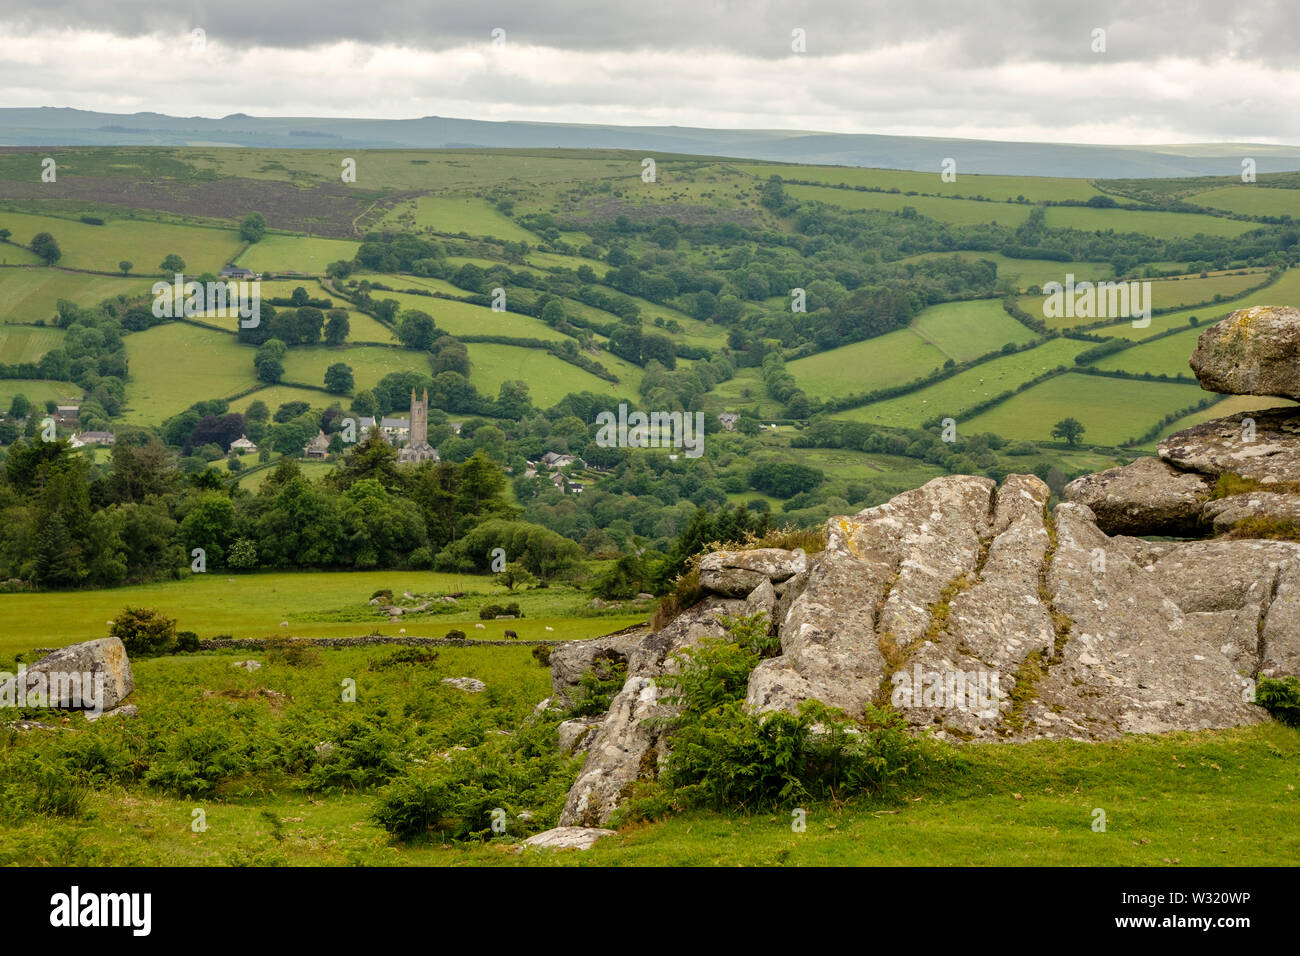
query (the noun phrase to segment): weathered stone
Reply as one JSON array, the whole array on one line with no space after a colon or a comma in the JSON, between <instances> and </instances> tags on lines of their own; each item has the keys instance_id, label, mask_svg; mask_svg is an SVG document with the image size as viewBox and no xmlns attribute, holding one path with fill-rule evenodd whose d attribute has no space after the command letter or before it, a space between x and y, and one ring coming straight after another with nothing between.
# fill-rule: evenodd
<instances>
[{"instance_id":1,"label":"weathered stone","mask_svg":"<svg viewBox=\"0 0 1300 956\"><path fill-rule=\"evenodd\" d=\"M460 677L450 678L441 678L441 684L449 685L470 693L476 693L483 692L486 688L485 683L480 680L468 677Z\"/></svg>"},{"instance_id":2,"label":"weathered stone","mask_svg":"<svg viewBox=\"0 0 1300 956\"><path fill-rule=\"evenodd\" d=\"M570 696L584 675L599 661L604 667L627 662L629 653L645 636L648 631L638 630L627 633L619 633L555 646L551 653L550 663L553 698L558 706L571 703Z\"/></svg>"},{"instance_id":3,"label":"weathered stone","mask_svg":"<svg viewBox=\"0 0 1300 956\"><path fill-rule=\"evenodd\" d=\"M807 568L807 557L803 552L772 548L713 552L700 559L700 574L730 568L754 572L775 583L784 581Z\"/></svg>"},{"instance_id":4,"label":"weathered stone","mask_svg":"<svg viewBox=\"0 0 1300 956\"><path fill-rule=\"evenodd\" d=\"M38 692L47 707L86 710L110 710L118 706L134 689L133 675L124 645L118 637L109 637L57 649L26 668L23 672L0 684L0 701L12 701L20 697L31 701Z\"/></svg>"},{"instance_id":5,"label":"weathered stone","mask_svg":"<svg viewBox=\"0 0 1300 956\"><path fill-rule=\"evenodd\" d=\"M261 668L262 664L255 660L248 660L235 662L231 664L231 668L242 669L251 672L255 671Z\"/></svg>"},{"instance_id":6,"label":"weathered stone","mask_svg":"<svg viewBox=\"0 0 1300 956\"><path fill-rule=\"evenodd\" d=\"M1300 528L1300 496L1266 491L1253 491L1208 502L1203 509L1204 519L1212 524L1216 532L1223 533L1231 531L1240 522L1250 519L1261 519L1271 522L1290 522Z\"/></svg>"},{"instance_id":7,"label":"weathered stone","mask_svg":"<svg viewBox=\"0 0 1300 956\"><path fill-rule=\"evenodd\" d=\"M535 835L525 840L523 846L554 850L588 850L603 838L614 835L617 831L592 827L560 826Z\"/></svg>"},{"instance_id":8,"label":"weathered stone","mask_svg":"<svg viewBox=\"0 0 1300 956\"><path fill-rule=\"evenodd\" d=\"M1237 311L1202 332L1189 362L1203 389L1221 393L1300 398L1300 309L1280 306L1257 306Z\"/></svg>"},{"instance_id":9,"label":"weathered stone","mask_svg":"<svg viewBox=\"0 0 1300 956\"><path fill-rule=\"evenodd\" d=\"M589 749L593 729L603 723L604 717L583 717L571 719L560 723L557 728L558 741L561 752L566 753L584 753Z\"/></svg>"},{"instance_id":10,"label":"weathered stone","mask_svg":"<svg viewBox=\"0 0 1300 956\"><path fill-rule=\"evenodd\" d=\"M701 586L707 591L727 597L745 597L761 583L770 582L767 577L756 571L737 568L726 567L709 569L701 568L699 577Z\"/></svg>"},{"instance_id":11,"label":"weathered stone","mask_svg":"<svg viewBox=\"0 0 1300 956\"><path fill-rule=\"evenodd\" d=\"M1234 473L1266 483L1295 481L1300 478L1300 410L1288 407L1240 413L1196 425L1172 435L1160 442L1158 452L1161 458L1177 468L1213 477L1226 473ZM1243 425L1244 419L1251 419L1254 426Z\"/></svg>"},{"instance_id":12,"label":"weathered stone","mask_svg":"<svg viewBox=\"0 0 1300 956\"><path fill-rule=\"evenodd\" d=\"M1194 533L1198 527L1202 508L1209 499L1214 484L1204 475L1179 471L1158 458L1143 457L1128 465L1081 477L1065 485L1064 494L1065 501L1087 505L1095 516L1098 527L1107 534L1174 535Z\"/></svg>"}]
</instances>

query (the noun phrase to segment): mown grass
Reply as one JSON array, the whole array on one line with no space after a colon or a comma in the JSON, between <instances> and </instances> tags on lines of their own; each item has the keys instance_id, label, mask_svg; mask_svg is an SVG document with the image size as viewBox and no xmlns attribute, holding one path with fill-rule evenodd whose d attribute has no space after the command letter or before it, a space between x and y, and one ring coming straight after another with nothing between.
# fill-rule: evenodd
<instances>
[{"instance_id":1,"label":"mown grass","mask_svg":"<svg viewBox=\"0 0 1300 956\"><path fill-rule=\"evenodd\" d=\"M29 323L41 320L50 321L55 317L57 299L67 299L84 308L91 307L106 299L123 294L130 296L147 296L151 283L148 279L133 277L119 278L70 272L61 268L0 268L0 321ZM11 250L17 247L7 246L0 249Z\"/></svg>"},{"instance_id":2,"label":"mown grass","mask_svg":"<svg viewBox=\"0 0 1300 956\"><path fill-rule=\"evenodd\" d=\"M787 369L811 398L826 399L904 384L914 380L942 366L949 356L910 327L863 341L821 352L787 363Z\"/></svg>"},{"instance_id":3,"label":"mown grass","mask_svg":"<svg viewBox=\"0 0 1300 956\"><path fill-rule=\"evenodd\" d=\"M1215 189L1187 196L1187 201L1200 205L1251 216L1275 216L1288 215L1300 219L1300 190L1262 187L1258 185L1235 185Z\"/></svg>"},{"instance_id":4,"label":"mown grass","mask_svg":"<svg viewBox=\"0 0 1300 956\"><path fill-rule=\"evenodd\" d=\"M39 361L44 354L52 349L61 347L66 333L61 329L46 327L30 327L0 326L0 362L11 364Z\"/></svg>"},{"instance_id":5,"label":"mown grass","mask_svg":"<svg viewBox=\"0 0 1300 956\"><path fill-rule=\"evenodd\" d=\"M1007 343L1019 345L1032 341L1036 334L1007 314L998 299L982 299L939 304L925 309L912 320L910 328L957 362L965 362L999 349Z\"/></svg>"}]
</instances>

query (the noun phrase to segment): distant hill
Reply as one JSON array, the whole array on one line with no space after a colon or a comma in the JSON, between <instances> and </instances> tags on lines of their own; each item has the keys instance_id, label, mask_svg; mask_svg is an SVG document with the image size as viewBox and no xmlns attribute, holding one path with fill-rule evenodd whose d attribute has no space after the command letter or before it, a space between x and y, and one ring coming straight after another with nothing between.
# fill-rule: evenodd
<instances>
[{"instance_id":1,"label":"distant hill","mask_svg":"<svg viewBox=\"0 0 1300 956\"><path fill-rule=\"evenodd\" d=\"M802 163L936 171L945 157L956 157L960 172L971 173L1092 178L1143 178L1238 174L1243 156L1256 159L1258 173L1300 170L1300 146L1232 143L1135 146L1029 143L787 130L729 130L668 126L625 126L521 122L495 122L437 117L391 120L292 117L254 117L239 113L220 118L176 117L156 113L112 114L64 108L0 108L0 145L21 147L97 145L148 146L220 145L271 148L381 149L392 148L614 148Z\"/></svg>"}]
</instances>

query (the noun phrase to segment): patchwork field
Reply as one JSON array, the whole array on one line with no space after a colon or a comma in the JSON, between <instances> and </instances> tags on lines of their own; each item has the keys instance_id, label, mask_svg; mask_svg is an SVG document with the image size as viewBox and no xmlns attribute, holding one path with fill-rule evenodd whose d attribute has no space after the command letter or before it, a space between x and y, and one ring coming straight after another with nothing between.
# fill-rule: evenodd
<instances>
[{"instance_id":1,"label":"patchwork field","mask_svg":"<svg viewBox=\"0 0 1300 956\"><path fill-rule=\"evenodd\" d=\"M217 272L241 249L242 243L236 230L211 227L187 226L141 219L111 219L103 226L88 225L77 220L0 211L0 227L12 230L12 241L27 244L39 232L50 232L58 244L63 256L57 264L64 268L119 273L119 262L128 258L134 265L132 272L143 275L161 274L160 262L169 254L178 254L184 259L188 273Z\"/></svg>"},{"instance_id":2,"label":"patchwork field","mask_svg":"<svg viewBox=\"0 0 1300 956\"><path fill-rule=\"evenodd\" d=\"M866 392L910 382L943 365L948 356L909 327L880 336L823 352L787 363L787 369L810 397L825 399ZM762 384L760 380L758 387L761 394Z\"/></svg>"},{"instance_id":3,"label":"patchwork field","mask_svg":"<svg viewBox=\"0 0 1300 956\"><path fill-rule=\"evenodd\" d=\"M1050 200L1071 200L1084 201L1103 194L1087 180L1074 178L1049 178L967 174L961 171L959 159L954 182L943 182L938 164L933 173L852 167L796 166L737 163L734 167L763 180L775 174L789 180L819 183L835 186L865 187L902 190L934 195L990 199L998 201L1015 200L1021 197L1031 202Z\"/></svg>"},{"instance_id":4,"label":"patchwork field","mask_svg":"<svg viewBox=\"0 0 1300 956\"><path fill-rule=\"evenodd\" d=\"M1132 232L1171 238L1189 238L1198 234L1213 236L1235 237L1258 227L1255 223L1224 219L1198 214L1119 209L1099 209L1084 207L1050 207L1046 213L1046 224L1051 228L1066 228L1087 231L1101 231L1112 230L1118 233Z\"/></svg>"},{"instance_id":5,"label":"patchwork field","mask_svg":"<svg viewBox=\"0 0 1300 956\"><path fill-rule=\"evenodd\" d=\"M909 196L899 193L884 193L839 189L830 187L793 185L786 187L786 193L800 200L817 201L852 210L877 210L896 213L910 206L919 214L951 225L966 226L989 222L1018 227L1028 216L1032 206L1016 203L996 203L922 196Z\"/></svg>"},{"instance_id":6,"label":"patchwork field","mask_svg":"<svg viewBox=\"0 0 1300 956\"><path fill-rule=\"evenodd\" d=\"M1115 446L1128 443L1144 433L1164 415L1190 406L1207 396L1198 385L1137 381L1070 373L1047 380L962 424L967 433L994 432L1006 438L1036 441L1052 441L1051 430L1062 419L1072 417L1083 423L1087 430L1082 439L1085 443Z\"/></svg>"},{"instance_id":7,"label":"patchwork field","mask_svg":"<svg viewBox=\"0 0 1300 956\"><path fill-rule=\"evenodd\" d=\"M308 275L323 275L329 263L338 260L350 261L355 255L360 243L336 239L268 234L258 242L250 246L238 257L237 264L258 273L292 271ZM314 289L308 289L314 296L318 294Z\"/></svg>"},{"instance_id":8,"label":"patchwork field","mask_svg":"<svg viewBox=\"0 0 1300 956\"><path fill-rule=\"evenodd\" d=\"M470 380L481 393L495 397L503 381L520 380L527 382L533 403L539 407L552 406L570 392L585 391L617 397L635 396L635 384L630 382L610 383L553 356L530 349L505 345L473 343L468 346L471 369ZM602 353L598 360L605 364L606 354Z\"/></svg>"},{"instance_id":9,"label":"patchwork field","mask_svg":"<svg viewBox=\"0 0 1300 956\"><path fill-rule=\"evenodd\" d=\"M65 399L79 399L84 393L84 389L76 383L48 380L0 379L0 414L7 412L15 395L23 394L35 405L43 407L47 401L61 402Z\"/></svg>"},{"instance_id":10,"label":"patchwork field","mask_svg":"<svg viewBox=\"0 0 1300 956\"><path fill-rule=\"evenodd\" d=\"M381 221L381 226L406 229L412 231L430 230L436 233L452 235L462 234L535 244L539 240L537 236L518 225L485 200L477 197L424 196L393 207Z\"/></svg>"},{"instance_id":11,"label":"patchwork field","mask_svg":"<svg viewBox=\"0 0 1300 956\"><path fill-rule=\"evenodd\" d=\"M1286 399L1244 395L1242 396L1227 396L1207 409L1199 410L1177 420L1162 431L1158 438L1138 448L1153 453L1159 442L1170 435L1203 422L1236 414L1240 412L1258 411L1270 408L1291 406L1297 404Z\"/></svg>"},{"instance_id":12,"label":"patchwork field","mask_svg":"<svg viewBox=\"0 0 1300 956\"><path fill-rule=\"evenodd\" d=\"M839 413L835 417L884 425L915 428L933 417L954 417L960 422L964 410L996 396L1059 366L1072 366L1075 355L1082 351L1080 342L1055 338L1024 352L997 358L918 391Z\"/></svg>"},{"instance_id":13,"label":"patchwork field","mask_svg":"<svg viewBox=\"0 0 1300 956\"><path fill-rule=\"evenodd\" d=\"M82 307L91 307L104 300L122 295L147 297L152 281L144 278L119 278L66 271L62 269L41 267L28 269L0 269L0 321L29 323L40 320L51 321L56 314L56 304L59 299L67 299Z\"/></svg>"},{"instance_id":14,"label":"patchwork field","mask_svg":"<svg viewBox=\"0 0 1300 956\"><path fill-rule=\"evenodd\" d=\"M556 331L537 318L509 311L497 312L488 307L453 300L389 292L375 293L379 299L392 298L400 303L398 318L406 310L422 311L431 316L440 331L453 335L497 335L559 342L569 338L562 333Z\"/></svg>"},{"instance_id":15,"label":"patchwork field","mask_svg":"<svg viewBox=\"0 0 1300 956\"><path fill-rule=\"evenodd\" d=\"M38 361L46 352L61 345L65 335L62 329L46 327L42 328L26 326L0 326L0 363L15 364Z\"/></svg>"},{"instance_id":16,"label":"patchwork field","mask_svg":"<svg viewBox=\"0 0 1300 956\"><path fill-rule=\"evenodd\" d=\"M1108 370L1120 370L1137 374L1193 375L1188 362L1203 328L1197 327L1130 348L1090 363L1097 367Z\"/></svg>"},{"instance_id":17,"label":"patchwork field","mask_svg":"<svg viewBox=\"0 0 1300 956\"><path fill-rule=\"evenodd\" d=\"M956 253L936 252L923 253L905 258L902 263L918 262L939 258L958 258L970 261L981 259L993 261L997 266L997 275L1010 281L1016 289L1023 290L1035 285L1041 286L1050 281L1061 281L1065 274L1072 273L1079 279L1095 281L1112 278L1114 270L1110 263L1074 262L1063 262L1041 259L1014 259L996 252L974 251L964 251Z\"/></svg>"},{"instance_id":18,"label":"patchwork field","mask_svg":"<svg viewBox=\"0 0 1300 956\"><path fill-rule=\"evenodd\" d=\"M125 420L134 423L157 423L201 400L226 397L257 385L253 364L254 348L238 344L233 336L181 322L171 322L125 338L132 379L127 383Z\"/></svg>"},{"instance_id":19,"label":"patchwork field","mask_svg":"<svg viewBox=\"0 0 1300 956\"><path fill-rule=\"evenodd\" d=\"M334 396L318 391L277 384L263 387L230 402L230 411L245 412L254 401L262 401L273 414L282 405L290 402L303 401L315 408L324 408L337 401L346 409L348 401L347 396ZM306 465L312 462L301 462Z\"/></svg>"},{"instance_id":20,"label":"patchwork field","mask_svg":"<svg viewBox=\"0 0 1300 956\"><path fill-rule=\"evenodd\" d=\"M1288 215L1300 219L1300 190L1294 189L1264 187L1256 184L1229 186L1187 196L1188 202L1249 216L1275 216Z\"/></svg>"},{"instance_id":21,"label":"patchwork field","mask_svg":"<svg viewBox=\"0 0 1300 956\"><path fill-rule=\"evenodd\" d=\"M958 363L965 362L999 349L1007 343L1022 344L1032 341L1037 337L1035 333L1007 314L997 298L939 304L925 309L912 320L910 327L915 333Z\"/></svg>"},{"instance_id":22,"label":"patchwork field","mask_svg":"<svg viewBox=\"0 0 1300 956\"><path fill-rule=\"evenodd\" d=\"M407 349L364 346L338 347L315 346L311 347L298 346L290 348L282 361L285 382L322 386L325 372L330 365L341 362L352 367L357 390L371 388L386 375L394 372L413 371L426 375L432 374L428 354ZM312 404L320 404L329 397L322 394ZM249 360L251 369L251 350Z\"/></svg>"}]
</instances>

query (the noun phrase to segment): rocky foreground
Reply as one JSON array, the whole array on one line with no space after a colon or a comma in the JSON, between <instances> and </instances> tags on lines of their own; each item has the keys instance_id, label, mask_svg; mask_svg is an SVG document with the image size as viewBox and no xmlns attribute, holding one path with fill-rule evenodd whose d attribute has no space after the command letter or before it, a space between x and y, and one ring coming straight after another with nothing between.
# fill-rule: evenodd
<instances>
[{"instance_id":1,"label":"rocky foreground","mask_svg":"<svg viewBox=\"0 0 1300 956\"><path fill-rule=\"evenodd\" d=\"M725 637L720 616L765 613L781 653L761 662L750 677L746 705L754 712L792 710L811 698L859 715L870 703L892 705L914 726L960 740L1107 739L1127 733L1224 728L1268 719L1253 702L1256 679L1300 673L1300 543L1250 535L1250 528L1277 528L1300 513L1300 411L1278 409L1208 422L1172 436L1159 446L1159 456L1072 482L1062 503L1048 510L1049 490L1036 476L1012 475L1000 486L983 477L945 476L872 509L828 521L826 550L814 555L772 549L711 553L699 565L706 598L658 631L622 634L561 647L552 658L554 701L564 700L597 659L626 661L628 679L604 716L570 721L560 727L563 746L588 754L560 823L592 826L607 820L632 782L655 772L666 756L655 718L672 715L654 679L674 666L673 654L709 637ZM1300 311L1263 307L1239 312L1203 333L1192 364L1205 388L1228 392L1300 398ZM1227 473L1244 493L1216 496L1216 481ZM1197 540L1148 541L1135 536L1199 536Z\"/></svg>"}]
</instances>

